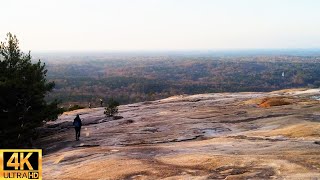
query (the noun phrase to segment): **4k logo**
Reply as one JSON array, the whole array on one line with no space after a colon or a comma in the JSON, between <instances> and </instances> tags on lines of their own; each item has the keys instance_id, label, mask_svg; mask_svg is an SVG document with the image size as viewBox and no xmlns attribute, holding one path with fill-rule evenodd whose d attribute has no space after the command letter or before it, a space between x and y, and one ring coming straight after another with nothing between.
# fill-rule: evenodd
<instances>
[{"instance_id":1,"label":"4k logo","mask_svg":"<svg viewBox=\"0 0 320 180\"><path fill-rule=\"evenodd\" d=\"M41 180L42 178L42 150L36 149L7 149L5 150L0 150L0 180L7 179L13 180L14 179L36 179Z\"/></svg>"}]
</instances>

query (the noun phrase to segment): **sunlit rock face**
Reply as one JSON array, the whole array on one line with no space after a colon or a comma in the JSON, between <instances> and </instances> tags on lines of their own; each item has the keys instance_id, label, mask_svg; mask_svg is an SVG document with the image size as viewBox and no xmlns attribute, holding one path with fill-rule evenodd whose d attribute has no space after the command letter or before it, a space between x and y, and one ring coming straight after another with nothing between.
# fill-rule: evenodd
<instances>
[{"instance_id":1,"label":"sunlit rock face","mask_svg":"<svg viewBox=\"0 0 320 180\"><path fill-rule=\"evenodd\" d=\"M41 130L41 137L35 145L44 149L43 168L44 179L185 179L305 179L320 178L320 103L315 97L320 95L319 89L306 90L297 89L293 90L285 90L267 93L235 93L205 94L186 96L176 96L161 100L120 106L118 115L124 118L115 120L104 115L102 108L85 109L69 112L62 115L57 121L49 123ZM72 122L76 114L80 114L84 125L81 131L80 141L75 141L75 133L72 126Z\"/></svg>"}]
</instances>

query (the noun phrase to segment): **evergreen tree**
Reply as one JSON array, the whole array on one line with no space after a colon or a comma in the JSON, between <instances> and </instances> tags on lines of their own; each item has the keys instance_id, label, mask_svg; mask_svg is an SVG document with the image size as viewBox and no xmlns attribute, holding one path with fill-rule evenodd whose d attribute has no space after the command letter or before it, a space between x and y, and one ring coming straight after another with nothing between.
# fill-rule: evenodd
<instances>
[{"instance_id":1,"label":"evergreen tree","mask_svg":"<svg viewBox=\"0 0 320 180\"><path fill-rule=\"evenodd\" d=\"M48 104L45 100L46 94L52 90L55 83L46 81L46 75L47 71L44 64L40 60L36 63L32 63L30 52L26 54L22 53L19 47L19 42L17 38L10 33L7 34L6 42L1 42L0 47L0 147L10 148L13 147L26 147L35 134L35 128L41 126L44 121L52 120L56 119L61 111L57 106L57 100Z\"/></svg>"}]
</instances>

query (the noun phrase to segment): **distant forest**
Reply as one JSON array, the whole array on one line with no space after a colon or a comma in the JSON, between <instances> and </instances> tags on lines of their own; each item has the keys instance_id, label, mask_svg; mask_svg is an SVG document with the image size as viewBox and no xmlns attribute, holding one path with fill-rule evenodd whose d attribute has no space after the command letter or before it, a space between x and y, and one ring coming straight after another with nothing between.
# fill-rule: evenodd
<instances>
[{"instance_id":1,"label":"distant forest","mask_svg":"<svg viewBox=\"0 0 320 180\"><path fill-rule=\"evenodd\" d=\"M91 56L78 58L74 57L52 60L44 59L46 63L48 71L48 79L53 80L56 84L55 88L51 94L47 97L48 102L57 99L62 100L62 105L67 106L76 104L87 106L89 102L94 106L99 106L99 99L104 99L105 103L109 98L114 98L122 104L154 100L176 95L222 92L265 91L270 91L287 88L306 87L320 87L320 56L269 56L219 57L173 56L123 56L97 57Z\"/></svg>"}]
</instances>

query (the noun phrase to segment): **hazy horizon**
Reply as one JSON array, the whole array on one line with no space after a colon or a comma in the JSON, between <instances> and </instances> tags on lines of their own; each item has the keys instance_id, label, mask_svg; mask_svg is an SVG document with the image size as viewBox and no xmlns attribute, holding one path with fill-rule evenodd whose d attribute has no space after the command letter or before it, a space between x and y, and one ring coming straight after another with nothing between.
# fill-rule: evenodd
<instances>
[{"instance_id":1,"label":"hazy horizon","mask_svg":"<svg viewBox=\"0 0 320 180\"><path fill-rule=\"evenodd\" d=\"M171 51L159 50L131 51L39 51L37 52L31 51L32 56L34 60L38 60L39 58L42 60L50 60L54 57L59 58L63 58L60 60L65 60L65 58L76 58L78 61L77 57L81 59L85 57L90 58L96 57L100 58L121 57L149 57L165 56L192 57L244 57L267 56L320 56L320 49L246 49L244 50L189 50Z\"/></svg>"},{"instance_id":2,"label":"hazy horizon","mask_svg":"<svg viewBox=\"0 0 320 180\"><path fill-rule=\"evenodd\" d=\"M115 52L140 51L238 51L270 49L274 50L307 49L320 49L320 25L317 21L320 17L320 1L314 0L195 0L109 0L105 1L99 0L73 0L63 1L35 0L25 1L12 0L2 2L0 9L2 16L2 27L0 31L0 40L3 41L7 32L15 33L20 41L21 48L25 51L30 50L34 52L74 52L111 51Z\"/></svg>"}]
</instances>

